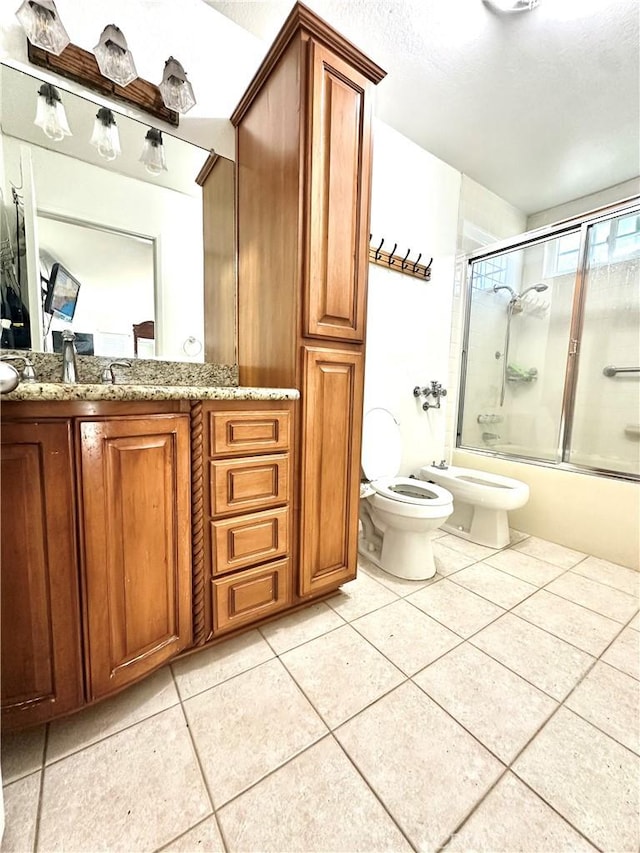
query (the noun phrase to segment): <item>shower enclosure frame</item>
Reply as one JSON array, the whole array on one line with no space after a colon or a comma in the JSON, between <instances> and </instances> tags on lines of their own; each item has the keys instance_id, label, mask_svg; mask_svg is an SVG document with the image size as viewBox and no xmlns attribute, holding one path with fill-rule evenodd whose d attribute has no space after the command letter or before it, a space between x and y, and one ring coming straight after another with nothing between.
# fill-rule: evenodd
<instances>
[{"instance_id":1,"label":"shower enclosure frame","mask_svg":"<svg viewBox=\"0 0 640 853\"><path fill-rule=\"evenodd\" d=\"M464 289L464 309L463 342L460 365L458 406L456 428L456 448L486 456L511 460L555 469L639 482L640 476L632 473L616 471L595 466L579 465L568 461L575 409L579 357L585 310L588 236L589 228L600 222L624 215L640 214L640 196L634 196L575 217L567 219L482 247L467 255L465 266ZM472 293L470 270L473 263L500 255L508 251L516 251L576 231L580 232L577 266L575 277L567 359L565 365L565 376L558 434L557 461L545 460L530 456L507 453L486 448L469 447L461 444L470 324Z\"/></svg>"}]
</instances>

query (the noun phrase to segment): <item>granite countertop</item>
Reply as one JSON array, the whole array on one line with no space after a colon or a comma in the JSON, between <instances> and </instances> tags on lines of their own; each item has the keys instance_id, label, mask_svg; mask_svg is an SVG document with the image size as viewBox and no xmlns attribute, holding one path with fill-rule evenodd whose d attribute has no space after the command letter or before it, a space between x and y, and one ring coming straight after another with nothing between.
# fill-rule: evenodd
<instances>
[{"instance_id":1,"label":"granite countertop","mask_svg":"<svg viewBox=\"0 0 640 853\"><path fill-rule=\"evenodd\" d=\"M299 398L299 391L294 389L226 386L169 385L147 384L75 384L48 382L22 383L13 392L2 395L1 401L84 401L175 400L179 399L196 400L294 400Z\"/></svg>"}]
</instances>

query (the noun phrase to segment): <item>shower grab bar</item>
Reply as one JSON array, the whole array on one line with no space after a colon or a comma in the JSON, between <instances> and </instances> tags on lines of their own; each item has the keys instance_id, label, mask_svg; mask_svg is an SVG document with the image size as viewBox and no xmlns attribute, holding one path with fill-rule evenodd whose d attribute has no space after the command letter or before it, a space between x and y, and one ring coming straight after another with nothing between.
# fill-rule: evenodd
<instances>
[{"instance_id":1,"label":"shower grab bar","mask_svg":"<svg viewBox=\"0 0 640 853\"><path fill-rule=\"evenodd\" d=\"M603 375L609 377L613 377L619 373L631 373L640 372L640 367L623 367L607 366L603 368Z\"/></svg>"}]
</instances>

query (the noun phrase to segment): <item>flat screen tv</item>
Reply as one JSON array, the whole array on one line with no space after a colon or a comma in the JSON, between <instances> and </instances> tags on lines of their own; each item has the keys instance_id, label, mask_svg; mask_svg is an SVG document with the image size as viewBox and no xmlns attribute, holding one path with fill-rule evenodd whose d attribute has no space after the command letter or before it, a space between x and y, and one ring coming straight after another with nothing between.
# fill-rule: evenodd
<instances>
[{"instance_id":1,"label":"flat screen tv","mask_svg":"<svg viewBox=\"0 0 640 853\"><path fill-rule=\"evenodd\" d=\"M76 279L60 263L54 263L52 267L44 307L45 313L51 314L55 317L68 322L72 321L76 308L81 283Z\"/></svg>"}]
</instances>

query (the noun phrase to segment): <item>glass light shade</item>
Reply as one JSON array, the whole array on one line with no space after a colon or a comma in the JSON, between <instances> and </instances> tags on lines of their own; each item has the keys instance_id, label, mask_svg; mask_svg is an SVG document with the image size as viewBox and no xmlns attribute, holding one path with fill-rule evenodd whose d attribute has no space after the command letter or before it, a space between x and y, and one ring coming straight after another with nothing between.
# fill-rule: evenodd
<instances>
[{"instance_id":1,"label":"glass light shade","mask_svg":"<svg viewBox=\"0 0 640 853\"><path fill-rule=\"evenodd\" d=\"M158 85L166 107L181 114L188 112L197 103L192 89L182 65L171 56L165 63L162 82Z\"/></svg>"},{"instance_id":2,"label":"glass light shade","mask_svg":"<svg viewBox=\"0 0 640 853\"><path fill-rule=\"evenodd\" d=\"M102 75L123 87L128 85L138 76L133 59L125 38L120 29L114 25L108 25L102 32L98 45L93 49Z\"/></svg>"},{"instance_id":3,"label":"glass light shade","mask_svg":"<svg viewBox=\"0 0 640 853\"><path fill-rule=\"evenodd\" d=\"M113 112L107 108L100 108L96 116L90 142L97 150L101 157L109 161L114 160L121 152L119 133Z\"/></svg>"},{"instance_id":4,"label":"glass light shade","mask_svg":"<svg viewBox=\"0 0 640 853\"><path fill-rule=\"evenodd\" d=\"M25 0L17 11L16 15L29 40L33 45L58 56L71 41L59 17L55 4L52 0Z\"/></svg>"},{"instance_id":5,"label":"glass light shade","mask_svg":"<svg viewBox=\"0 0 640 853\"><path fill-rule=\"evenodd\" d=\"M151 128L146 135L142 153L139 161L144 163L147 172L153 175L159 175L163 170L167 171L164 148L161 131Z\"/></svg>"},{"instance_id":6,"label":"glass light shade","mask_svg":"<svg viewBox=\"0 0 640 853\"><path fill-rule=\"evenodd\" d=\"M50 84L43 84L38 91L36 116L33 123L42 129L46 136L55 141L60 141L66 136L72 136L67 120L66 113L58 92L56 88Z\"/></svg>"}]
</instances>

